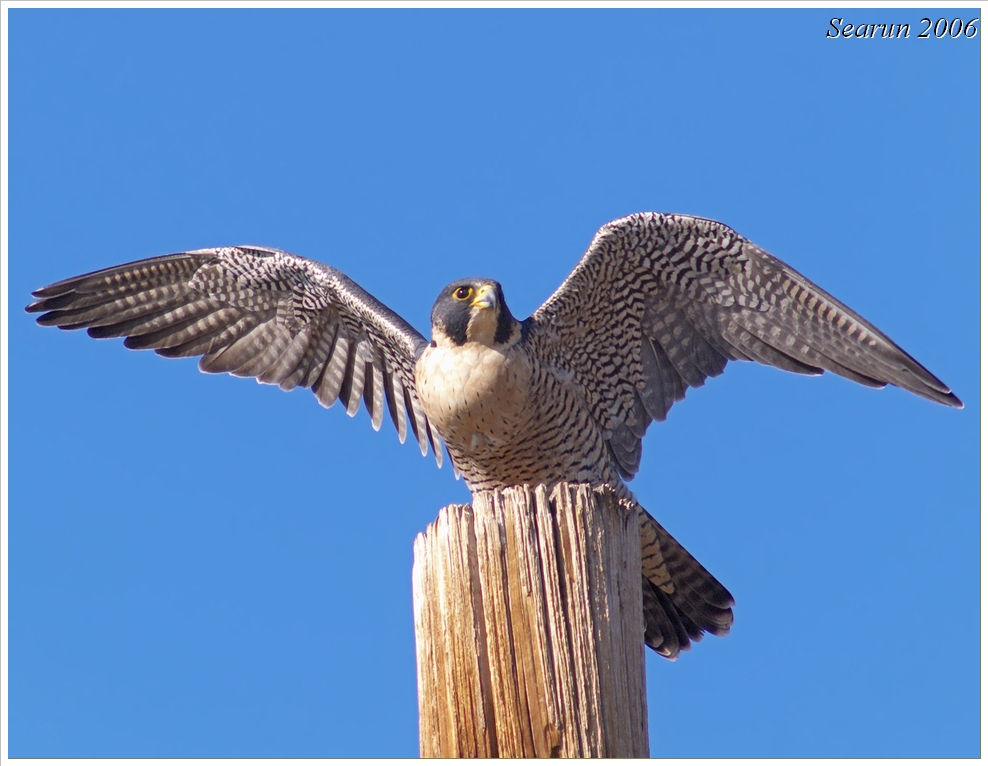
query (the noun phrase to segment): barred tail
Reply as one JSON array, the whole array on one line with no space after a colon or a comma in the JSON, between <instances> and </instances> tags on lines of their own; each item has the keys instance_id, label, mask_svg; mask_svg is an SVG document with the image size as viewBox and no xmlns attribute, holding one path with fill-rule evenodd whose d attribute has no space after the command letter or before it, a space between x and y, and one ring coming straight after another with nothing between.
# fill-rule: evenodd
<instances>
[{"instance_id":1,"label":"barred tail","mask_svg":"<svg viewBox=\"0 0 988 766\"><path fill-rule=\"evenodd\" d=\"M670 659L676 658L681 651L690 649L691 641L699 641L705 631L722 637L728 633L733 622L732 606L736 603L730 593L651 516L639 505L639 514L642 548L642 573L645 643L654 650Z\"/></svg>"}]
</instances>

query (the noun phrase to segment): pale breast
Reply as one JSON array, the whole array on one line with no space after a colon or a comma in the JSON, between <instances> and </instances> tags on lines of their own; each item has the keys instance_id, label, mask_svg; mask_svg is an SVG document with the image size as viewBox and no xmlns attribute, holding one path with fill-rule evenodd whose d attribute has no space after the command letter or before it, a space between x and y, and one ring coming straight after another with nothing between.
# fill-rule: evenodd
<instances>
[{"instance_id":1,"label":"pale breast","mask_svg":"<svg viewBox=\"0 0 988 766\"><path fill-rule=\"evenodd\" d=\"M513 347L502 351L477 343L467 343L461 346L427 348L416 364L416 389L428 417L451 446L455 445L469 452L509 442L516 438L526 419L532 367L528 357Z\"/></svg>"}]
</instances>

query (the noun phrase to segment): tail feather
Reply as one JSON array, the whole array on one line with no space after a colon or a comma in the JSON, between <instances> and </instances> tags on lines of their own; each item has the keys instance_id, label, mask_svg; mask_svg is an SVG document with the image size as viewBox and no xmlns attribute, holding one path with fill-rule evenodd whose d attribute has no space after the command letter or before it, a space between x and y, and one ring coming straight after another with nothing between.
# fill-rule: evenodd
<instances>
[{"instance_id":1,"label":"tail feather","mask_svg":"<svg viewBox=\"0 0 988 766\"><path fill-rule=\"evenodd\" d=\"M645 641L648 646L662 655L672 659L691 647L691 641L699 641L705 632L720 636L728 634L733 621L734 599L728 591L654 519L639 505L642 552L643 607L645 622Z\"/></svg>"},{"instance_id":2,"label":"tail feather","mask_svg":"<svg viewBox=\"0 0 988 766\"><path fill-rule=\"evenodd\" d=\"M650 648L671 659L678 655L680 646L690 646L691 633L688 627L693 629L693 637L697 638L700 632L696 625L687 619L689 626L683 624L683 615L674 608L667 595L657 588L643 575L642 581L645 630L645 642Z\"/></svg>"}]
</instances>

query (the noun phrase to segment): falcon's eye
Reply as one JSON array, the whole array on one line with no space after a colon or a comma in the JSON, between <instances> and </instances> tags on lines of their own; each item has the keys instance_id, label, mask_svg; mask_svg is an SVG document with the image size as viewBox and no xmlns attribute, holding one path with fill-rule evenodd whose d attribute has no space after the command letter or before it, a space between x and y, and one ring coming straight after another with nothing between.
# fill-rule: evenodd
<instances>
[{"instance_id":1,"label":"falcon's eye","mask_svg":"<svg viewBox=\"0 0 988 766\"><path fill-rule=\"evenodd\" d=\"M462 286L453 291L452 296L459 301L464 301L469 299L473 293L472 287Z\"/></svg>"}]
</instances>

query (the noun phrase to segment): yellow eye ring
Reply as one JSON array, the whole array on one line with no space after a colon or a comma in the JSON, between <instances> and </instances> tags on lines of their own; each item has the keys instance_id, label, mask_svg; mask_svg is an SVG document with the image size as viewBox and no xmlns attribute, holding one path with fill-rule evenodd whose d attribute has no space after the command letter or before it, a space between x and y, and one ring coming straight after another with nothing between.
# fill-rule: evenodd
<instances>
[{"instance_id":1,"label":"yellow eye ring","mask_svg":"<svg viewBox=\"0 0 988 766\"><path fill-rule=\"evenodd\" d=\"M472 287L462 286L453 291L452 296L455 300L462 301L468 300L473 296L473 291Z\"/></svg>"}]
</instances>

